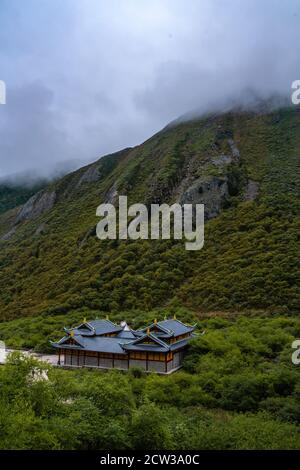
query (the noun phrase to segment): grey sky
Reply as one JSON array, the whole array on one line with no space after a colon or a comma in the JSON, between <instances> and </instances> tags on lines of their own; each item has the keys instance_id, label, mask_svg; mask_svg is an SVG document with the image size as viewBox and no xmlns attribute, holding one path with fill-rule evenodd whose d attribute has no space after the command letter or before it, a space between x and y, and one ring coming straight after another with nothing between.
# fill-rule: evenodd
<instances>
[{"instance_id":1,"label":"grey sky","mask_svg":"<svg viewBox=\"0 0 300 470\"><path fill-rule=\"evenodd\" d=\"M300 0L151 0L15 0L0 0L0 79L5 81L7 86L7 104L0 106L0 176L34 168L48 173L55 163L70 160L89 161L124 147L140 143L175 118L195 108L202 111L235 97L242 98L244 90L252 88L264 98L275 92L289 94L292 81L300 78Z\"/></svg>"}]
</instances>

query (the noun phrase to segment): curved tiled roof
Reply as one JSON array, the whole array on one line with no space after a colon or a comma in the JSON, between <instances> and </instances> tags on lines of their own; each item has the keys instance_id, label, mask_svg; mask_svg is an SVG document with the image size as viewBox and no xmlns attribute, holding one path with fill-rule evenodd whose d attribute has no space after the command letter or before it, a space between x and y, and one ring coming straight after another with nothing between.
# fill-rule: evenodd
<instances>
[{"instance_id":1,"label":"curved tiled roof","mask_svg":"<svg viewBox=\"0 0 300 470\"><path fill-rule=\"evenodd\" d=\"M175 337L183 334L190 333L195 330L195 325L193 326L189 326L176 319L168 319L170 320L166 320L160 321L159 320L158 325L170 331L174 334Z\"/></svg>"},{"instance_id":2,"label":"curved tiled roof","mask_svg":"<svg viewBox=\"0 0 300 470\"><path fill-rule=\"evenodd\" d=\"M130 329L126 323L121 326L115 324L109 320L96 320L83 323L76 328L64 330L69 334L58 342L51 343L53 347L64 349L81 349L89 351L119 354L125 354L129 351L140 351L163 352L174 351L186 345L190 338L186 338L169 345L165 340L169 338L183 335L189 333L193 336L192 332L196 328L185 325L178 320L172 319L153 323L150 327L150 331L146 333L147 329L136 331ZM69 343L71 334L76 345ZM154 327L158 328L159 332L153 332ZM112 333L116 334L113 336L104 336Z\"/></svg>"},{"instance_id":3,"label":"curved tiled roof","mask_svg":"<svg viewBox=\"0 0 300 470\"><path fill-rule=\"evenodd\" d=\"M72 331L76 334L84 336L101 335L112 333L116 333L121 331L124 329L119 325L115 324L109 320L92 320L94 321L85 322L78 326L79 327L64 330L69 333Z\"/></svg>"}]
</instances>

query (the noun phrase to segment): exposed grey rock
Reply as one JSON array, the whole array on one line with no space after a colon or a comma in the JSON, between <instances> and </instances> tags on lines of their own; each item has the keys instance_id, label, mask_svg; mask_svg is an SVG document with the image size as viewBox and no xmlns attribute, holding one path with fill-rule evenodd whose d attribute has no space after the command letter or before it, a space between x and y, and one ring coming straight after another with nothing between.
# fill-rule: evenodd
<instances>
[{"instance_id":1,"label":"exposed grey rock","mask_svg":"<svg viewBox=\"0 0 300 470\"><path fill-rule=\"evenodd\" d=\"M42 214L52 209L55 203L56 199L56 194L53 190L52 192L46 191L40 191L29 199L21 208L16 217L15 221L15 225L26 220L31 220L36 218Z\"/></svg>"},{"instance_id":2,"label":"exposed grey rock","mask_svg":"<svg viewBox=\"0 0 300 470\"><path fill-rule=\"evenodd\" d=\"M86 242L90 237L95 236L96 236L96 228L95 226L88 229L88 230L82 238L78 240L77 245L78 243L79 248L81 248Z\"/></svg>"},{"instance_id":3,"label":"exposed grey rock","mask_svg":"<svg viewBox=\"0 0 300 470\"><path fill-rule=\"evenodd\" d=\"M16 227L13 227L11 230L2 236L1 236L0 240L4 241L8 241L15 233L16 231Z\"/></svg>"},{"instance_id":4,"label":"exposed grey rock","mask_svg":"<svg viewBox=\"0 0 300 470\"><path fill-rule=\"evenodd\" d=\"M244 198L242 198L246 201L251 201L255 200L258 196L259 192L259 184L256 182L252 180L249 180L244 194Z\"/></svg>"},{"instance_id":5,"label":"exposed grey rock","mask_svg":"<svg viewBox=\"0 0 300 470\"><path fill-rule=\"evenodd\" d=\"M228 139L228 142L230 146L232 153L233 156L235 160L239 160L240 158L240 153L238 149L236 144L233 139Z\"/></svg>"},{"instance_id":6,"label":"exposed grey rock","mask_svg":"<svg viewBox=\"0 0 300 470\"><path fill-rule=\"evenodd\" d=\"M218 166L231 163L232 162L232 158L230 156L224 155L220 155L220 156L211 160L212 164Z\"/></svg>"},{"instance_id":7,"label":"exposed grey rock","mask_svg":"<svg viewBox=\"0 0 300 470\"><path fill-rule=\"evenodd\" d=\"M34 235L37 236L38 236L46 232L46 225L47 224L43 223L36 229L38 230L36 230Z\"/></svg>"},{"instance_id":8,"label":"exposed grey rock","mask_svg":"<svg viewBox=\"0 0 300 470\"><path fill-rule=\"evenodd\" d=\"M228 196L228 188L227 177L220 177L212 176L210 177L197 179L182 195L180 199L181 204L205 204L205 219L210 219L217 216L221 211Z\"/></svg>"},{"instance_id":9,"label":"exposed grey rock","mask_svg":"<svg viewBox=\"0 0 300 470\"><path fill-rule=\"evenodd\" d=\"M77 185L78 188L81 184L86 183L95 182L101 179L100 165L97 166L93 165L87 169L80 179Z\"/></svg>"},{"instance_id":10,"label":"exposed grey rock","mask_svg":"<svg viewBox=\"0 0 300 470\"><path fill-rule=\"evenodd\" d=\"M109 190L106 195L105 199L105 203L110 203L110 204L114 203L115 200L118 195L118 193L116 183L114 183L112 187Z\"/></svg>"}]
</instances>

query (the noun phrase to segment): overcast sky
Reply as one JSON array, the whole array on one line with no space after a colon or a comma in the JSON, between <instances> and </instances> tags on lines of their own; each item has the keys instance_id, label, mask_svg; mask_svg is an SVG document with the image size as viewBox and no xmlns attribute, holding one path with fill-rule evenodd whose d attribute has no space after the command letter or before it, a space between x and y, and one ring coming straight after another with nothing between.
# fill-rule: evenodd
<instances>
[{"instance_id":1,"label":"overcast sky","mask_svg":"<svg viewBox=\"0 0 300 470\"><path fill-rule=\"evenodd\" d=\"M265 97L275 92L290 94L291 82L300 78L300 0L141 0L0 0L0 79L7 83L7 105L0 105L0 176L32 169L48 171L58 162L73 160L91 161L124 147L139 144L172 120L193 109L208 110L212 104L236 97L243 97L244 90L251 88Z\"/></svg>"}]
</instances>

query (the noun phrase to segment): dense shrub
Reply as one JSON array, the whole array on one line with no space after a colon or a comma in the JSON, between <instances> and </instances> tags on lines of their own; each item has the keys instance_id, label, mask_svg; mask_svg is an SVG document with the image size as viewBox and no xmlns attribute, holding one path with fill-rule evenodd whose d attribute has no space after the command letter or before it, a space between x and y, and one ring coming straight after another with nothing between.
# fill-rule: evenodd
<instances>
[{"instance_id":1,"label":"dense shrub","mask_svg":"<svg viewBox=\"0 0 300 470\"><path fill-rule=\"evenodd\" d=\"M291 343L299 332L299 320L294 318L238 317L234 319L204 319L198 321L199 332L205 329L205 336L199 336L193 340L184 362L185 369L169 376L142 373L134 368L131 372L78 370L70 371L42 366L30 357L25 359L15 352L7 364L0 369L0 447L6 449L231 449L295 449L300 447L299 423L300 419L300 369L291 363ZM33 367L46 367L49 371L49 381L32 381L30 373ZM142 320L142 313L135 312L136 325ZM272 349L269 344L281 346ZM182 317L188 313L180 310Z\"/></svg>"}]
</instances>

